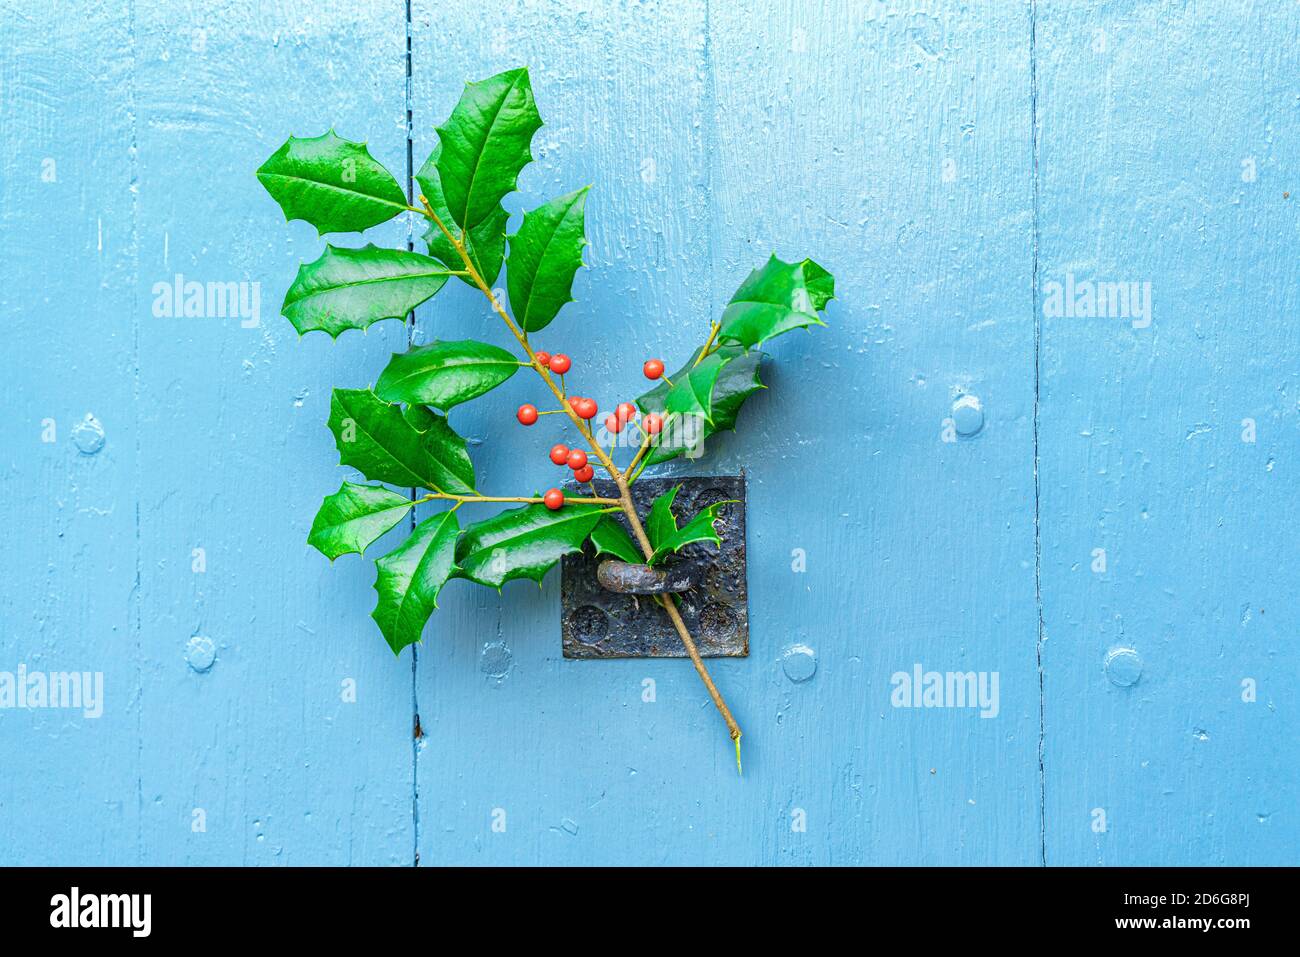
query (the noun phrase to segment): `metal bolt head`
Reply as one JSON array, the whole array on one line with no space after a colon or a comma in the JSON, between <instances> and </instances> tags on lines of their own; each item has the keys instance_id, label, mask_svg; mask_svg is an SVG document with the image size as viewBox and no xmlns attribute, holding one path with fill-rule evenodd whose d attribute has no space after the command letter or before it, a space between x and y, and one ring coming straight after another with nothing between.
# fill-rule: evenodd
<instances>
[{"instance_id":1,"label":"metal bolt head","mask_svg":"<svg viewBox=\"0 0 1300 957\"><path fill-rule=\"evenodd\" d=\"M959 435L970 437L980 432L984 424L984 414L980 399L976 396L968 394L963 394L954 401L952 408L952 417L955 429Z\"/></svg>"}]
</instances>

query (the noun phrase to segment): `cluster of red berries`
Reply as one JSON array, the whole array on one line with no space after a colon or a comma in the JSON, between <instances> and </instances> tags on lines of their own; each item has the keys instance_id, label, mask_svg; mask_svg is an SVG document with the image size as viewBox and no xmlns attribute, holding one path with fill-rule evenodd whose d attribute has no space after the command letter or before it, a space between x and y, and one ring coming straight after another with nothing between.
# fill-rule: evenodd
<instances>
[{"instance_id":1,"label":"cluster of red berries","mask_svg":"<svg viewBox=\"0 0 1300 957\"><path fill-rule=\"evenodd\" d=\"M591 482L594 476L594 468L589 464L586 452L578 448L571 449L562 444L557 444L550 449L549 457L554 464L562 466L566 465L573 470L575 480L580 483ZM550 509L557 510L564 504L564 494L560 489L552 488L547 491L543 497L544 504Z\"/></svg>"},{"instance_id":2,"label":"cluster of red berries","mask_svg":"<svg viewBox=\"0 0 1300 957\"><path fill-rule=\"evenodd\" d=\"M563 353L552 355L542 350L534 354L535 360L538 366L545 367L556 374L563 375L569 371L572 364L570 358Z\"/></svg>"},{"instance_id":3,"label":"cluster of red berries","mask_svg":"<svg viewBox=\"0 0 1300 957\"><path fill-rule=\"evenodd\" d=\"M557 444L551 449L549 454L552 462L557 465L566 465L574 471L576 480L580 482L589 482L595 473L588 462L587 454L581 449L571 449L562 444Z\"/></svg>"},{"instance_id":4,"label":"cluster of red berries","mask_svg":"<svg viewBox=\"0 0 1300 957\"><path fill-rule=\"evenodd\" d=\"M632 403L623 402L605 420L605 428L612 433L618 433L636 416L636 408ZM536 352L535 357L537 364L559 374L567 373L573 367L570 358L564 354L551 354L544 352ZM594 399L578 396L572 396L567 399L574 413L584 420L591 420L598 413L598 404ZM541 413L531 404L523 404L517 410L517 419L523 425L530 426L536 423ZM647 379L655 380L663 377L664 365L660 359L651 359L644 362L643 371ZM642 419L641 428L648 434L656 434L662 430L662 417L654 413L649 413Z\"/></svg>"},{"instance_id":5,"label":"cluster of red berries","mask_svg":"<svg viewBox=\"0 0 1300 957\"><path fill-rule=\"evenodd\" d=\"M557 465L568 465L574 472L574 478L580 483L590 482L595 474L584 451L557 444L550 451L551 461ZM629 402L622 402L605 420L605 428L612 433L619 433L636 415L636 406ZM561 376L573 367L568 355L538 352L533 355L537 364ZM598 412L597 401L588 397L572 396L567 399L576 416L590 421ZM663 417L656 413L648 413L640 420L640 428L648 435L658 434L663 428ZM523 404L517 410L517 419L525 427L536 423L541 413L532 404ZM647 379L656 380L663 376L665 365L660 359L650 359L643 364L643 372ZM544 504L553 511L565 504L562 490L552 488L543 495Z\"/></svg>"}]
</instances>

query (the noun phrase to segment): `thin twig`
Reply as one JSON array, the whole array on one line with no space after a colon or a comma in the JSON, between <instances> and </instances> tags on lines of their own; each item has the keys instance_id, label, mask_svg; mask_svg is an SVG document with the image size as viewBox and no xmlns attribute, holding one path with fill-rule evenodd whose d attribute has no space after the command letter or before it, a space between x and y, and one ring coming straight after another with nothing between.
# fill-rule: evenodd
<instances>
[{"instance_id":1,"label":"thin twig","mask_svg":"<svg viewBox=\"0 0 1300 957\"><path fill-rule=\"evenodd\" d=\"M414 501L415 504L436 500L447 500L456 501L458 505L467 502L477 503L484 502L507 503L544 503L545 499L541 497L510 497L471 495L460 495L444 493L430 493ZM598 497L565 497L565 503L593 504L621 506L621 499Z\"/></svg>"}]
</instances>

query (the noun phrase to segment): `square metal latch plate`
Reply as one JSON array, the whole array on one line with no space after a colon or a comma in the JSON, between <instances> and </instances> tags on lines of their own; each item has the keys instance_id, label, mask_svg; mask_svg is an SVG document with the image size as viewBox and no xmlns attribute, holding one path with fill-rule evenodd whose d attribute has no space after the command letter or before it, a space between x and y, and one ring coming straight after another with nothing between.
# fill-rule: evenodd
<instances>
[{"instance_id":1,"label":"square metal latch plate","mask_svg":"<svg viewBox=\"0 0 1300 957\"><path fill-rule=\"evenodd\" d=\"M656 497L680 484L673 510L680 527L702 509L719 501L736 500L719 510L717 529L722 542L720 550L711 546L687 546L711 557L695 586L679 594L679 610L703 657L742 657L748 655L748 625L745 530L745 480L743 476L715 476L642 479L632 487L633 500L643 521ZM652 596L621 594L604 589L597 579L598 560L589 542L583 553L566 556L562 561L561 602L563 656L572 658L686 657L686 650L668 618ZM617 497L618 491L612 480L597 480L594 484L600 497Z\"/></svg>"}]
</instances>

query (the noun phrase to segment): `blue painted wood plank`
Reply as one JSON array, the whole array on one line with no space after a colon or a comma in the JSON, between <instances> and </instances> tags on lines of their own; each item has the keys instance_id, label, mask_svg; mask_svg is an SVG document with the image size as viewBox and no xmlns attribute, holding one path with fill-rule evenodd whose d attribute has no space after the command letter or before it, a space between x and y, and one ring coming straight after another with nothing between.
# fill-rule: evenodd
<instances>
[{"instance_id":1,"label":"blue painted wood plank","mask_svg":"<svg viewBox=\"0 0 1300 957\"><path fill-rule=\"evenodd\" d=\"M4 475L0 514L4 529L0 672L83 673L102 676L103 704L95 708L0 708L0 808L0 864L135 863L141 824L139 733L140 658L136 487L139 471L138 365L135 345L143 319L133 309L136 297L136 225L132 154L131 63L114 52L130 47L130 32L121 6L107 3L74 18L52 5L30 5L7 12L1 29L0 148L3 152L0 251L6 270L0 293L6 331L0 362L5 382L5 413L0 419Z\"/></svg>"},{"instance_id":2,"label":"blue painted wood plank","mask_svg":"<svg viewBox=\"0 0 1300 957\"><path fill-rule=\"evenodd\" d=\"M779 341L767 392L748 410L756 431L726 444L726 458L751 462L751 615L761 626L751 638L757 657L775 671L782 648L799 641L818 651L818 676L806 685L768 688L766 722L755 726L773 766L758 783L769 805L809 807L808 835L785 834L759 860L897 864L1034 863L1039 856L1032 473L1032 326L1028 322L1031 176L1029 130L1024 121L1028 83L1028 10L1006 5L997 17L970 7L920 5L911 13L876 4L836 3L816 15L773 3L756 32L752 13L725 5L714 10L711 53L716 75L717 146L713 166L715 302L724 301L756 257L773 248L788 258L812 254L836 275L840 303L827 330ZM998 703L984 718L973 708L894 707L892 678L919 670L998 676ZM955 398L975 395L983 405L983 430L962 438L949 425ZM807 552L807 574L790 574L791 551Z\"/></svg>"},{"instance_id":3,"label":"blue painted wood plank","mask_svg":"<svg viewBox=\"0 0 1300 957\"><path fill-rule=\"evenodd\" d=\"M262 321L157 322L141 343L142 410L149 422L142 448L145 670L152 678L144 693L145 858L173 862L408 864L413 860L411 670L374 637L374 564L349 555L332 564L305 543L319 500L355 472L340 467L327 420L331 387L360 387L372 382L386 354L406 343L404 324L392 320L333 341L318 332L300 339L277 310L298 263L316 259L327 240L337 245L403 244L409 227L402 219L366 234L324 237L303 221L288 224L251 173L290 134L316 136L329 128L362 142L403 181L406 173L404 4L299 3L230 5L212 0L194 10L196 26L208 30L202 52L165 8L142 13L138 36L141 284L183 272L204 280L263 282ZM204 673L186 665L185 646L196 632L216 643L216 663ZM207 549L207 573L192 575L186 557L195 546ZM206 834L189 832L194 806L208 808ZM209 387L186 387L198 370Z\"/></svg>"},{"instance_id":4,"label":"blue painted wood plank","mask_svg":"<svg viewBox=\"0 0 1300 957\"><path fill-rule=\"evenodd\" d=\"M1084 10L1070 3L1040 3L1037 49L1041 239L1039 291L1042 333L1041 441L1047 858L1049 864L1291 864L1300 845L1295 768L1300 727L1290 698L1297 674L1296 465L1300 356L1296 309L1294 164L1300 140L1294 125L1297 11L1234 1L1215 4L1160 3ZM1088 317L1083 291L1095 283L1137 283L1150 311L1124 315L1118 298ZM1051 301L1072 279L1080 308L1066 313Z\"/></svg>"}]
</instances>

